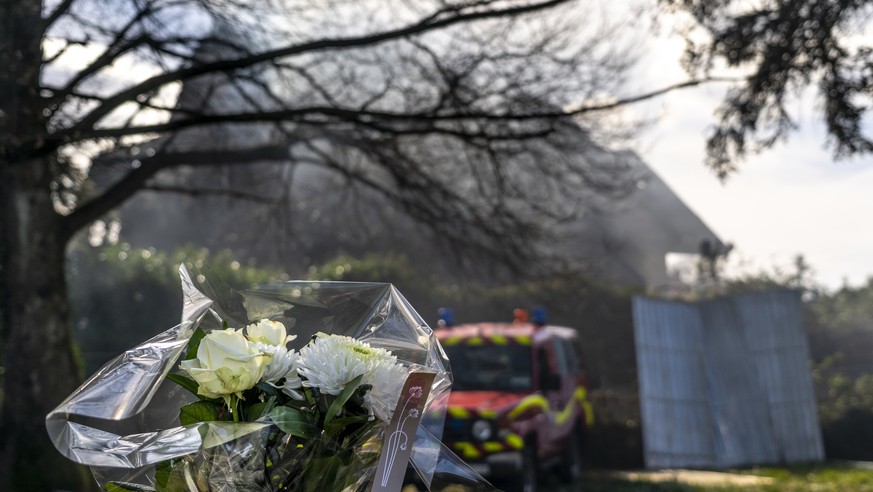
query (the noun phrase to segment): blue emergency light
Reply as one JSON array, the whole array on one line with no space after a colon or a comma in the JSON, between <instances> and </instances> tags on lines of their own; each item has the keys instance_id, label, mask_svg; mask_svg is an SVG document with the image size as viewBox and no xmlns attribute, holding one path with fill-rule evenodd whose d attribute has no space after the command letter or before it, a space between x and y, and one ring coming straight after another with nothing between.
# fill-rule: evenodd
<instances>
[{"instance_id":1,"label":"blue emergency light","mask_svg":"<svg viewBox=\"0 0 873 492\"><path fill-rule=\"evenodd\" d=\"M454 325L454 314L453 309L449 308L442 307L438 309L438 314L439 318L438 325L440 327L450 327Z\"/></svg>"},{"instance_id":2,"label":"blue emergency light","mask_svg":"<svg viewBox=\"0 0 873 492\"><path fill-rule=\"evenodd\" d=\"M535 306L532 311L531 318L531 322L536 325L545 325L547 322L547 314L546 309L542 306Z\"/></svg>"}]
</instances>

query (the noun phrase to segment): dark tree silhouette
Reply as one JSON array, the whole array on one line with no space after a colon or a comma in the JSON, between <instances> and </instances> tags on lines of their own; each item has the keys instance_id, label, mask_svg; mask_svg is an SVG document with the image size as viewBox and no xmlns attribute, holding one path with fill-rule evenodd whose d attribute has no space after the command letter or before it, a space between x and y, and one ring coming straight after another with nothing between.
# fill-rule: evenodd
<instances>
[{"instance_id":1,"label":"dark tree silhouette","mask_svg":"<svg viewBox=\"0 0 873 492\"><path fill-rule=\"evenodd\" d=\"M688 0L661 0L662 4L673 10L690 14L693 21L683 29L688 41L684 62L689 74L708 74L719 61L746 74L738 85L729 90L717 113L716 122L707 142L707 164L723 179L736 170L737 163L747 155L772 147L775 143L786 138L795 126L788 108L792 98L807 86L816 86L829 137L828 142L837 158L872 152L873 141L863 127L873 92L873 52L868 37L863 36L873 10L873 3L868 0L766 0L761 2Z\"/></svg>"},{"instance_id":2,"label":"dark tree silhouette","mask_svg":"<svg viewBox=\"0 0 873 492\"><path fill-rule=\"evenodd\" d=\"M629 57L610 43L610 26L601 26L566 0L347 0L60 0L48 1L0 0L0 257L0 323L5 371L0 426L0 490L41 490L69 488L77 473L61 462L45 437L43 418L80 381L69 326L69 304L64 276L65 250L73 235L142 191L182 191L256 197L258 190L196 186L180 188L177 181L161 179L183 168L260 163L309 164L329 170L380 195L446 237L515 262L531 260L526 243L537 236L545 220L565 218L586 190L614 191L621 170L571 157L571 151L587 142L586 129L597 126L596 114L670 89L623 99L616 98Z\"/></svg>"}]
</instances>

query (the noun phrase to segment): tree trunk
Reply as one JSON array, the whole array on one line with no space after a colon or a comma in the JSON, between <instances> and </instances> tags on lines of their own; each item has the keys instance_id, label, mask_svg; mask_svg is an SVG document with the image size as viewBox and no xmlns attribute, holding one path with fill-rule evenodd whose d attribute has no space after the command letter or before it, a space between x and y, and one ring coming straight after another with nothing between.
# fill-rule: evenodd
<instances>
[{"instance_id":1,"label":"tree trunk","mask_svg":"<svg viewBox=\"0 0 873 492\"><path fill-rule=\"evenodd\" d=\"M19 491L43 491L56 489L83 490L92 482L84 468L75 466L59 454L50 442L45 427L44 417L75 388L80 378L71 336L70 309L64 273L65 248L68 237L53 206L50 190L50 166L48 162L28 162L0 169L0 316L3 338L3 395L0 413L0 490Z\"/></svg>"},{"instance_id":2,"label":"tree trunk","mask_svg":"<svg viewBox=\"0 0 873 492\"><path fill-rule=\"evenodd\" d=\"M55 171L62 169L52 157L32 158L46 140L45 102L40 95L40 75L42 64L42 38L46 26L42 16L43 1L29 0L0 0L0 156L0 365L3 369L0 414L0 491L86 490L94 487L86 469L63 458L50 442L45 427L45 415L75 389L80 378L71 337L70 308L64 274L65 248L71 232L62 223L63 218L54 210L51 187Z\"/></svg>"}]
</instances>

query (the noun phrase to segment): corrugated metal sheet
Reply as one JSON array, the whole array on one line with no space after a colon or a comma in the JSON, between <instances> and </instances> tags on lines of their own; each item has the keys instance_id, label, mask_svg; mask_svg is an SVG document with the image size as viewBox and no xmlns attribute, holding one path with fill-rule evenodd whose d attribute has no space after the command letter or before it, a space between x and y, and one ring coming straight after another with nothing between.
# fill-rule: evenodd
<instances>
[{"instance_id":1,"label":"corrugated metal sheet","mask_svg":"<svg viewBox=\"0 0 873 492\"><path fill-rule=\"evenodd\" d=\"M745 330L747 344L754 354L758 378L768 398L770 417L782 462L791 463L822 460L824 453L811 374L808 340L803 329L802 307L798 294L790 291L775 291L738 297L736 306Z\"/></svg>"},{"instance_id":2,"label":"corrugated metal sheet","mask_svg":"<svg viewBox=\"0 0 873 492\"><path fill-rule=\"evenodd\" d=\"M693 304L636 297L633 304L645 458L649 468L689 467L704 468L722 468L748 464L814 461L823 459L823 450L808 362L808 346L802 327L801 305L797 294L788 290L748 295Z\"/></svg>"},{"instance_id":3,"label":"corrugated metal sheet","mask_svg":"<svg viewBox=\"0 0 873 492\"><path fill-rule=\"evenodd\" d=\"M644 437L643 443L647 466L654 468L668 468L680 461L690 467L711 467L715 459L711 416L702 354L703 344L699 312L690 305L672 302L646 302L634 300L634 320L645 320L644 325L635 328L641 409Z\"/></svg>"}]
</instances>

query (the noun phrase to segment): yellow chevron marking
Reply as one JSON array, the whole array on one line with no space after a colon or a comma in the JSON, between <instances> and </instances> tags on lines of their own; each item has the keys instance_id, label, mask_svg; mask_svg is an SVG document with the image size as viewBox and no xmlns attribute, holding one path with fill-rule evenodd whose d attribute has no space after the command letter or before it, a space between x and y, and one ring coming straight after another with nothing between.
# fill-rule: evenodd
<instances>
[{"instance_id":1,"label":"yellow chevron marking","mask_svg":"<svg viewBox=\"0 0 873 492\"><path fill-rule=\"evenodd\" d=\"M448 407L448 413L453 417L459 419L469 419L471 416L470 412L466 409L462 407Z\"/></svg>"},{"instance_id":2,"label":"yellow chevron marking","mask_svg":"<svg viewBox=\"0 0 873 492\"><path fill-rule=\"evenodd\" d=\"M463 337L457 336L452 336L447 338L441 342L443 346L453 346L457 345L461 342L462 338Z\"/></svg>"},{"instance_id":3,"label":"yellow chevron marking","mask_svg":"<svg viewBox=\"0 0 873 492\"><path fill-rule=\"evenodd\" d=\"M516 336L515 338L515 342L520 345L531 345L531 339L529 336L525 336L521 335L523 336Z\"/></svg>"},{"instance_id":4,"label":"yellow chevron marking","mask_svg":"<svg viewBox=\"0 0 873 492\"><path fill-rule=\"evenodd\" d=\"M482 444L484 449L489 453L500 452L498 451L503 451L504 447L502 443L494 441L489 441Z\"/></svg>"},{"instance_id":5,"label":"yellow chevron marking","mask_svg":"<svg viewBox=\"0 0 873 492\"><path fill-rule=\"evenodd\" d=\"M578 387L575 393L576 400L580 403L583 412L585 416L586 427L590 427L594 425L595 420L594 415L593 408L591 404L587 399L587 390L583 387Z\"/></svg>"},{"instance_id":6,"label":"yellow chevron marking","mask_svg":"<svg viewBox=\"0 0 873 492\"><path fill-rule=\"evenodd\" d=\"M544 412L548 413L550 410L548 401L541 395L535 394L524 398L508 415L508 419L514 419L529 409L536 407L539 407Z\"/></svg>"},{"instance_id":7,"label":"yellow chevron marking","mask_svg":"<svg viewBox=\"0 0 873 492\"><path fill-rule=\"evenodd\" d=\"M484 418L489 419L496 419L497 415L496 411L492 410L488 410L482 409L484 410L479 410L479 415Z\"/></svg>"},{"instance_id":8,"label":"yellow chevron marking","mask_svg":"<svg viewBox=\"0 0 873 492\"><path fill-rule=\"evenodd\" d=\"M586 401L583 404L583 409L585 416L586 423L586 427L590 427L594 425L595 419L593 408L590 402Z\"/></svg>"},{"instance_id":9,"label":"yellow chevron marking","mask_svg":"<svg viewBox=\"0 0 873 492\"><path fill-rule=\"evenodd\" d=\"M516 434L510 434L504 439L507 445L514 449L523 449L524 443L522 437Z\"/></svg>"},{"instance_id":10,"label":"yellow chevron marking","mask_svg":"<svg viewBox=\"0 0 873 492\"><path fill-rule=\"evenodd\" d=\"M570 400L564 409L560 411L555 413L555 422L559 425L563 424L572 417L576 402L574 400Z\"/></svg>"},{"instance_id":11,"label":"yellow chevron marking","mask_svg":"<svg viewBox=\"0 0 873 492\"><path fill-rule=\"evenodd\" d=\"M572 417L575 406L578 402L585 417L586 425L590 427L594 422L593 408L587 398L587 390L583 387L578 387L574 393L574 398L567 403L566 407L554 413L555 422L560 425L566 422ZM531 408L538 407L545 413L551 413L552 410L547 399L543 396L538 394L534 394L523 399L507 416L510 420L516 418Z\"/></svg>"},{"instance_id":12,"label":"yellow chevron marking","mask_svg":"<svg viewBox=\"0 0 873 492\"><path fill-rule=\"evenodd\" d=\"M492 335L490 338L491 342L497 345L506 345L508 342L508 338L502 335Z\"/></svg>"},{"instance_id":13,"label":"yellow chevron marking","mask_svg":"<svg viewBox=\"0 0 873 492\"><path fill-rule=\"evenodd\" d=\"M481 457L481 454L474 444L470 442L456 442L454 445L455 449L460 453L463 458L474 459Z\"/></svg>"},{"instance_id":14,"label":"yellow chevron marking","mask_svg":"<svg viewBox=\"0 0 873 492\"><path fill-rule=\"evenodd\" d=\"M472 346L479 346L484 344L484 341L482 337L471 337L466 340L466 344Z\"/></svg>"}]
</instances>

